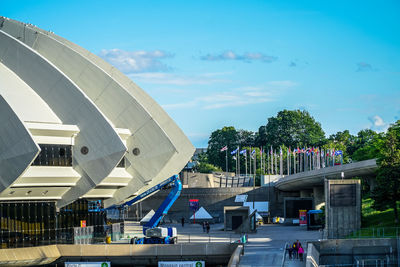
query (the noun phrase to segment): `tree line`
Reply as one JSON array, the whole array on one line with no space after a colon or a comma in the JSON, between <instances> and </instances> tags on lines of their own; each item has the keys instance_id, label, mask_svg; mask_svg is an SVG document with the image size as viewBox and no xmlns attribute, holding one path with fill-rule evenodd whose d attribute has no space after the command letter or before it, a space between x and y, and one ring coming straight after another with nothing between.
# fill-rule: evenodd
<instances>
[{"instance_id":1,"label":"tree line","mask_svg":"<svg viewBox=\"0 0 400 267\"><path fill-rule=\"evenodd\" d=\"M396 201L400 200L400 120L391 125L385 133L378 133L370 129L364 129L353 135L347 130L341 131L326 137L320 123L313 118L307 110L284 110L267 119L267 124L259 127L258 132L236 129L232 126L226 126L212 132L209 138L207 152L199 157L198 170L203 172L218 171L226 170L226 153L220 151L224 146L228 146L228 154L238 147L251 149L256 148L259 157L261 147L275 151L281 149L310 147L328 150L341 150L343 154L343 163L347 163L376 158L379 166L377 173L377 185L372 195L375 201L375 207L382 210L389 206L394 208L396 220L398 224L398 215ZM234 157L228 156L229 171L236 171ZM261 174L263 170L257 169L256 173ZM243 165L239 172L244 173Z\"/></svg>"}]
</instances>

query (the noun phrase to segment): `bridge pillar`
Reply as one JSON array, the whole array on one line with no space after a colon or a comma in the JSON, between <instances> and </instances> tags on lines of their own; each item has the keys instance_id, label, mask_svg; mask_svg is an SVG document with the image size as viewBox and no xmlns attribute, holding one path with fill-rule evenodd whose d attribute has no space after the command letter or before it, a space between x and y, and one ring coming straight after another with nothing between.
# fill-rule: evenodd
<instances>
[{"instance_id":1,"label":"bridge pillar","mask_svg":"<svg viewBox=\"0 0 400 267\"><path fill-rule=\"evenodd\" d=\"M325 234L328 239L334 239L346 237L354 231L359 229L361 226L361 185L360 180L354 179L350 180L344 179L346 180L325 180L325 197L326 201L325 220Z\"/></svg>"},{"instance_id":2,"label":"bridge pillar","mask_svg":"<svg viewBox=\"0 0 400 267\"><path fill-rule=\"evenodd\" d=\"M319 210L323 206L325 205L325 200L324 187L322 186L318 187L313 187L313 191L314 203L315 209Z\"/></svg>"}]
</instances>

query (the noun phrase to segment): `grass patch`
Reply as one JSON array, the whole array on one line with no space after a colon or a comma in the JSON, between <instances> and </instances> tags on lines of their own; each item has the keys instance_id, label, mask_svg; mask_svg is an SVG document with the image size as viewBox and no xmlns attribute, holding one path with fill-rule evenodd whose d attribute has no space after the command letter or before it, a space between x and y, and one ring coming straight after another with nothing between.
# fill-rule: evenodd
<instances>
[{"instance_id":1,"label":"grass patch","mask_svg":"<svg viewBox=\"0 0 400 267\"><path fill-rule=\"evenodd\" d=\"M374 200L368 197L367 197L362 199L362 228L346 237L349 238L395 238L396 236L400 236L400 224L395 224L394 213L393 207L389 209L382 211L376 210L372 207ZM396 204L399 206L399 202Z\"/></svg>"},{"instance_id":2,"label":"grass patch","mask_svg":"<svg viewBox=\"0 0 400 267\"><path fill-rule=\"evenodd\" d=\"M373 202L374 201L370 198L365 198L363 199L362 200L362 228L381 227L400 227L400 224L395 224L394 213L394 212L393 208L392 208L382 211L375 210L372 206ZM397 203L398 207L398 211L400 208L400 202Z\"/></svg>"}]
</instances>

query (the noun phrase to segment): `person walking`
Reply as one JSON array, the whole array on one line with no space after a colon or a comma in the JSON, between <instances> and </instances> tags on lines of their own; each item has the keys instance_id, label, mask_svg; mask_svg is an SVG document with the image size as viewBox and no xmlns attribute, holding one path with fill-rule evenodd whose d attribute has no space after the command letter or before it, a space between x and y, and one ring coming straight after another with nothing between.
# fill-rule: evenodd
<instances>
[{"instance_id":1,"label":"person walking","mask_svg":"<svg viewBox=\"0 0 400 267\"><path fill-rule=\"evenodd\" d=\"M288 251L289 259L291 260L292 259L293 251L293 247L289 244L288 243L286 250Z\"/></svg>"},{"instance_id":2,"label":"person walking","mask_svg":"<svg viewBox=\"0 0 400 267\"><path fill-rule=\"evenodd\" d=\"M292 246L293 252L293 258L296 259L298 258L298 249L297 244L295 241Z\"/></svg>"},{"instance_id":3,"label":"person walking","mask_svg":"<svg viewBox=\"0 0 400 267\"><path fill-rule=\"evenodd\" d=\"M209 233L210 229L210 225L207 221L206 224L207 235Z\"/></svg>"},{"instance_id":4,"label":"person walking","mask_svg":"<svg viewBox=\"0 0 400 267\"><path fill-rule=\"evenodd\" d=\"M184 223L185 223L184 217L182 217L181 220L182 227L184 227Z\"/></svg>"},{"instance_id":5,"label":"person walking","mask_svg":"<svg viewBox=\"0 0 400 267\"><path fill-rule=\"evenodd\" d=\"M301 261L303 261L303 258L304 250L301 244L299 246L298 252L300 260Z\"/></svg>"}]
</instances>

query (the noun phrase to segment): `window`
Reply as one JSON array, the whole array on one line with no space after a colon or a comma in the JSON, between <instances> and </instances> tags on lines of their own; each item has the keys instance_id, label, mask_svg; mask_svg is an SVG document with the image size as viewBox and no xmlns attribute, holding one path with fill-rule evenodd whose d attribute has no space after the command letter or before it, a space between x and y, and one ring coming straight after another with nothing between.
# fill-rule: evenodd
<instances>
[{"instance_id":1,"label":"window","mask_svg":"<svg viewBox=\"0 0 400 267\"><path fill-rule=\"evenodd\" d=\"M61 145L43 144L39 144L41 151L32 164L34 166L72 166L72 145Z\"/></svg>"}]
</instances>

